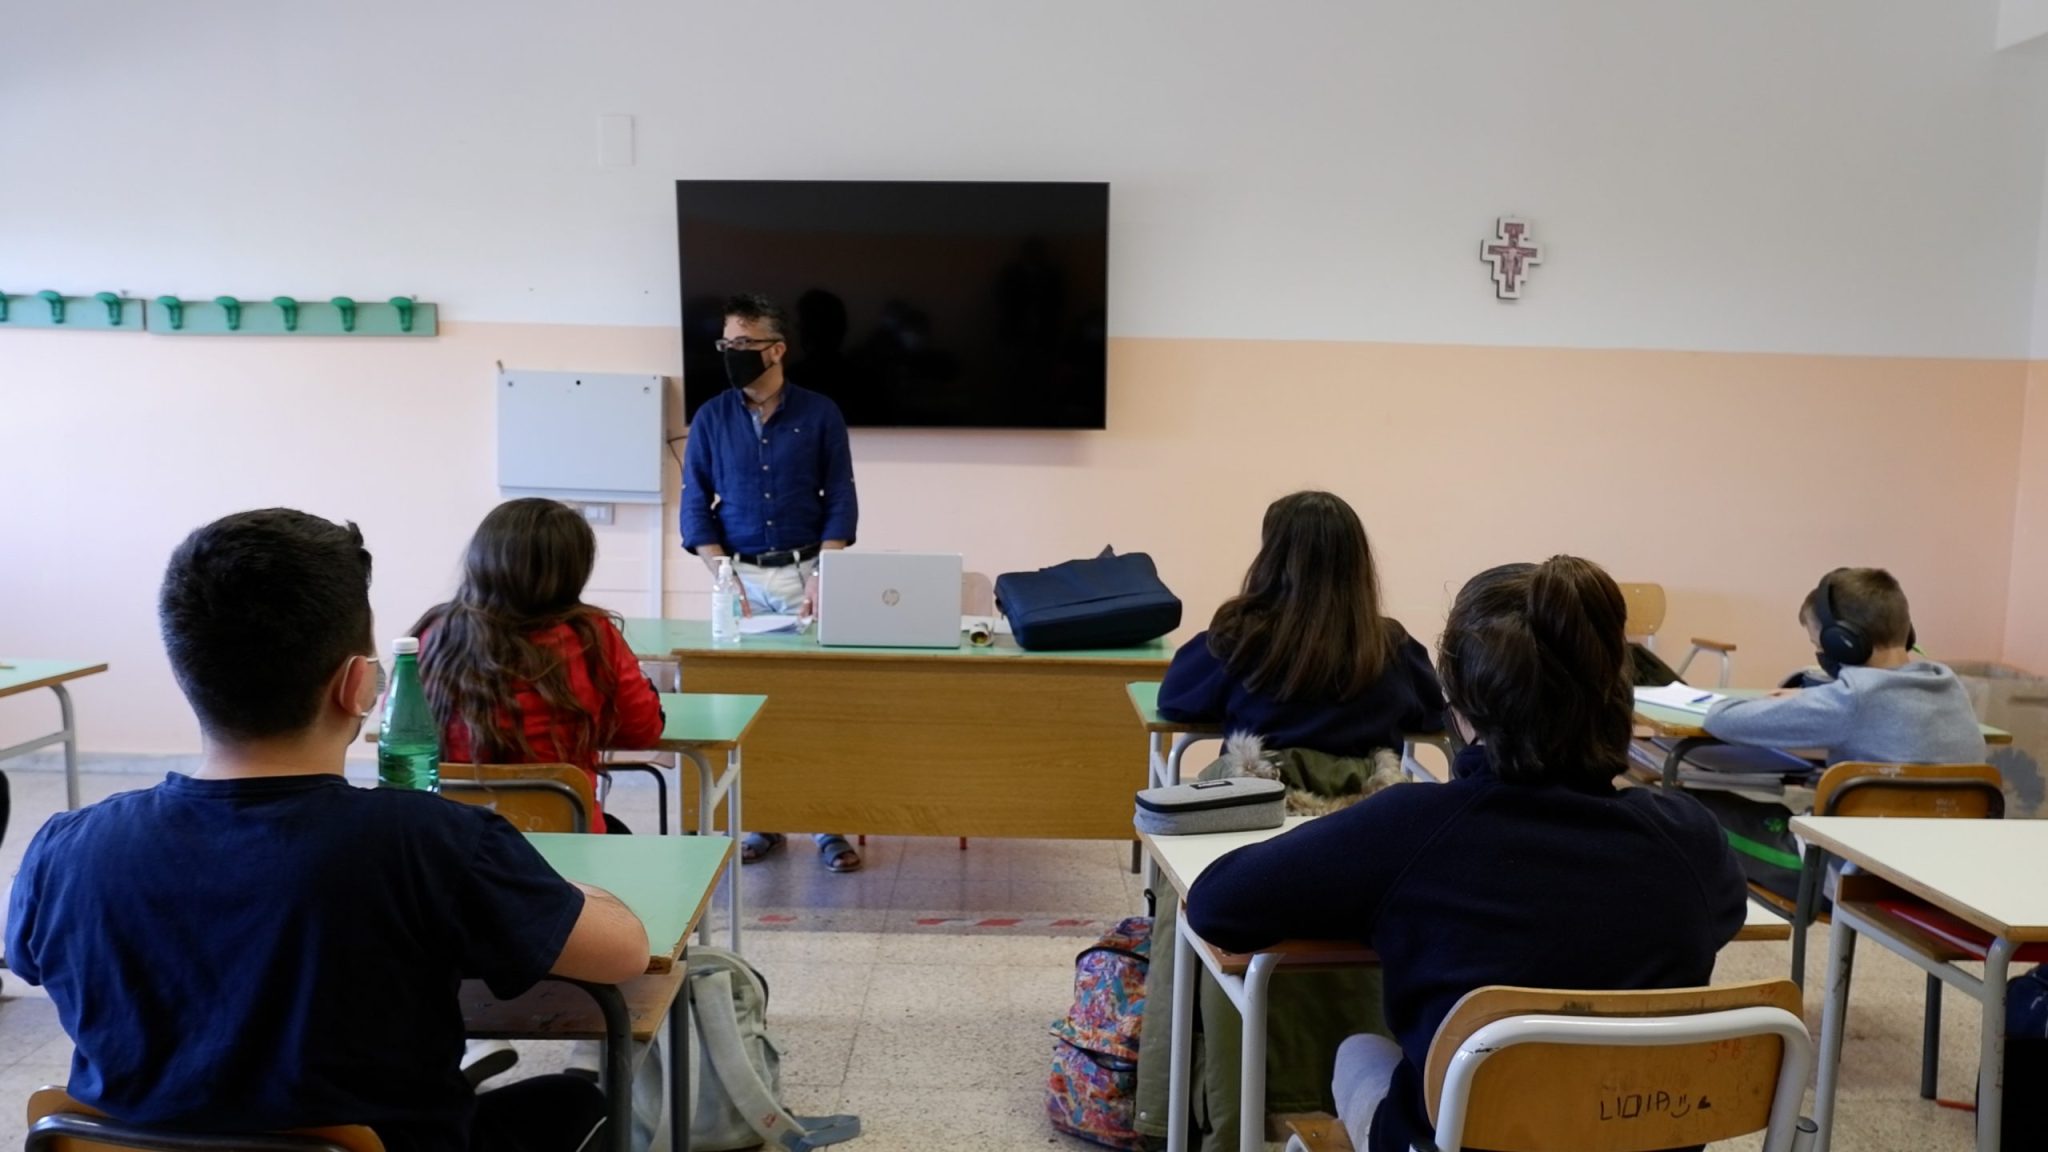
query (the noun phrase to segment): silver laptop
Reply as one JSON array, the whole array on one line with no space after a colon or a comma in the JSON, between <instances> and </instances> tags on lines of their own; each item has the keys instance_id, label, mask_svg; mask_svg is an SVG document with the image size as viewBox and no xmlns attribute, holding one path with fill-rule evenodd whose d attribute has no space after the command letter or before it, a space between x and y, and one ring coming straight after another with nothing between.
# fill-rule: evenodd
<instances>
[{"instance_id":1,"label":"silver laptop","mask_svg":"<svg viewBox=\"0 0 2048 1152\"><path fill-rule=\"evenodd\" d=\"M962 558L958 555L945 555L833 550L821 554L817 635L821 646L956 648L961 644Z\"/></svg>"}]
</instances>

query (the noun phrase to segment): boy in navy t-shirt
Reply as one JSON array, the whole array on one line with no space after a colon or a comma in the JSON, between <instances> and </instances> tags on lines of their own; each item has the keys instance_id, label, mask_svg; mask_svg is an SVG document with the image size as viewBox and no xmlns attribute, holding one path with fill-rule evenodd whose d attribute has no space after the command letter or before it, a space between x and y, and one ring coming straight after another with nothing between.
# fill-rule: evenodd
<instances>
[{"instance_id":1,"label":"boy in navy t-shirt","mask_svg":"<svg viewBox=\"0 0 2048 1152\"><path fill-rule=\"evenodd\" d=\"M7 961L22 978L46 987L75 1046L68 1089L75 1098L126 1122L173 1129L255 1132L334 1124L369 1124L393 1152L573 1152L600 1121L604 1103L592 1084L567 1077L538 1077L476 1096L458 1068L464 1041L458 982L481 977L499 997L517 996L547 974L615 984L645 969L645 928L614 896L563 880L511 826L493 813L424 793L353 788L342 777L344 759L378 693L368 594L370 559L357 529L278 508L231 516L193 532L173 554L160 592L160 625L172 668L206 736L202 769L50 820L30 845L12 891L7 929Z\"/></svg>"}]
</instances>

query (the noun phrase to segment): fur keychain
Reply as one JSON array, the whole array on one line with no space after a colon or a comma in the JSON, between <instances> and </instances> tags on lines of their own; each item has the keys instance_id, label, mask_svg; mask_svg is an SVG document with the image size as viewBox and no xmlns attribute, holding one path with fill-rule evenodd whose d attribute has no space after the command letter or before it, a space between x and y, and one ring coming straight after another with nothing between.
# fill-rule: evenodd
<instances>
[{"instance_id":1,"label":"fur keychain","mask_svg":"<svg viewBox=\"0 0 2048 1152\"><path fill-rule=\"evenodd\" d=\"M1280 768L1280 753L1267 753L1262 736L1249 732L1235 732L1226 739L1223 753L1212 769L1215 775L1223 777L1241 776L1277 780L1287 784L1286 807L1288 814L1299 816L1320 816L1343 809L1389 786L1409 782L1398 754L1388 749L1376 749L1370 757L1371 769L1361 792L1341 795L1326 795L1298 787L1286 780Z\"/></svg>"}]
</instances>

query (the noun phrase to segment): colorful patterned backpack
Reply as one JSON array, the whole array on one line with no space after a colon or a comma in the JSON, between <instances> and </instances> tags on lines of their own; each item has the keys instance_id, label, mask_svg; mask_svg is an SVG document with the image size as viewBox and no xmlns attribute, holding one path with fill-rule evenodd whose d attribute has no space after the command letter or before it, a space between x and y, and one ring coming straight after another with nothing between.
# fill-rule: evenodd
<instances>
[{"instance_id":1,"label":"colorful patterned backpack","mask_svg":"<svg viewBox=\"0 0 2048 1152\"><path fill-rule=\"evenodd\" d=\"M1075 1006L1050 1028L1056 1039L1047 1094L1047 1114L1054 1128L1110 1148L1139 1149L1142 1141L1134 1126L1136 1107L1136 1073L1152 924L1149 917L1130 917L1120 922L1076 957Z\"/></svg>"}]
</instances>

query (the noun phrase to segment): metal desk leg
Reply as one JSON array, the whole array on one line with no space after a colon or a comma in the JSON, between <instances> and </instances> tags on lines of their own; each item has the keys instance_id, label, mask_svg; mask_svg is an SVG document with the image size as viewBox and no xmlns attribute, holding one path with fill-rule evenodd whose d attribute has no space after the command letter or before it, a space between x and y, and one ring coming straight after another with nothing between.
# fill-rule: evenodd
<instances>
[{"instance_id":1,"label":"metal desk leg","mask_svg":"<svg viewBox=\"0 0 2048 1152\"><path fill-rule=\"evenodd\" d=\"M1666 756L1662 774L1662 786L1668 789L1677 789L1679 785L1679 769L1687 754L1694 748L1716 742L1709 738L1687 737L1676 742ZM1823 1140L1826 1133L1823 1129Z\"/></svg>"},{"instance_id":2,"label":"metal desk leg","mask_svg":"<svg viewBox=\"0 0 2048 1152\"><path fill-rule=\"evenodd\" d=\"M1169 1104L1167 1152L1188 1152L1195 986L1204 970L1186 925L1184 908L1176 922L1170 1037L1169 1074Z\"/></svg>"},{"instance_id":3,"label":"metal desk leg","mask_svg":"<svg viewBox=\"0 0 2048 1152\"><path fill-rule=\"evenodd\" d=\"M1823 1010L1820 1049L1818 1059L1813 1120L1818 1130L1812 1145L1812 1152L1827 1152L1832 1136L1832 1123L1845 1030L1856 937L1856 931L1838 910L1830 931L1830 959Z\"/></svg>"},{"instance_id":4,"label":"metal desk leg","mask_svg":"<svg viewBox=\"0 0 2048 1152\"><path fill-rule=\"evenodd\" d=\"M1243 998L1240 1008L1242 1024L1242 1058L1240 1095L1240 1152L1265 1152L1267 1016L1269 984L1278 962L1278 954L1262 953L1253 956L1243 980Z\"/></svg>"},{"instance_id":5,"label":"metal desk leg","mask_svg":"<svg viewBox=\"0 0 2048 1152\"><path fill-rule=\"evenodd\" d=\"M697 768L699 779L699 810L696 834L703 836L713 835L714 784L713 771L709 763L700 752L693 749L682 752ZM732 832L735 841L734 854L727 869L727 882L737 887L738 878L739 848L737 843L740 833L735 823ZM698 943L708 946L711 942L711 925L708 916L701 919L698 928Z\"/></svg>"},{"instance_id":6,"label":"metal desk leg","mask_svg":"<svg viewBox=\"0 0 2048 1152\"><path fill-rule=\"evenodd\" d=\"M67 808L74 811L80 807L80 788L76 734L72 701L66 687L61 684L50 685L60 705L66 780Z\"/></svg>"},{"instance_id":7,"label":"metal desk leg","mask_svg":"<svg viewBox=\"0 0 2048 1152\"><path fill-rule=\"evenodd\" d=\"M1165 762L1163 733L1148 733L1148 788L1160 787L1165 770ZM1157 864L1149 860L1143 860L1144 885L1147 891L1156 894L1160 879ZM1134 851L1142 852L1142 842L1134 841ZM1140 862L1135 855L1133 871L1137 870Z\"/></svg>"},{"instance_id":8,"label":"metal desk leg","mask_svg":"<svg viewBox=\"0 0 2048 1152\"><path fill-rule=\"evenodd\" d=\"M732 856L724 869L729 923L730 950L739 954L742 940L741 918L742 914L740 838L742 826L741 790L742 766L741 750L736 747L727 752L725 776L715 780L711 765L701 752L691 750L683 753L697 766L699 777L700 799L697 834L707 836L714 835L715 814L719 798L724 798L727 810L728 830L735 842ZM698 943L707 945L711 944L711 926L708 916L699 924Z\"/></svg>"},{"instance_id":9,"label":"metal desk leg","mask_svg":"<svg viewBox=\"0 0 2048 1152\"><path fill-rule=\"evenodd\" d=\"M670 1122L672 1152L689 1152L691 1140L691 1110L693 1103L690 1080L691 1063L693 1055L688 1027L690 1008L687 978L680 988L668 1015ZM685 964L685 957L678 959L677 964Z\"/></svg>"},{"instance_id":10,"label":"metal desk leg","mask_svg":"<svg viewBox=\"0 0 2048 1152\"><path fill-rule=\"evenodd\" d=\"M632 1140L632 1041L630 1016L623 997L615 985L571 981L590 995L599 1008L605 1022L604 1053L601 1086L606 1097L607 1109L608 1145L616 1152L630 1152Z\"/></svg>"},{"instance_id":11,"label":"metal desk leg","mask_svg":"<svg viewBox=\"0 0 2048 1152\"><path fill-rule=\"evenodd\" d=\"M731 950L736 954L741 953L742 915L742 889L738 839L741 833L741 751L736 747L728 752L725 783L728 812L728 826L734 841L730 861L726 869L730 886L728 900L729 930Z\"/></svg>"},{"instance_id":12,"label":"metal desk leg","mask_svg":"<svg viewBox=\"0 0 2048 1152\"><path fill-rule=\"evenodd\" d=\"M1982 1030L1977 1120L1977 1146L1980 1152L1999 1152L2002 1134L2003 1076L2008 968L2015 948L2013 941L2001 938L1994 941L1985 961L1982 996Z\"/></svg>"}]
</instances>

